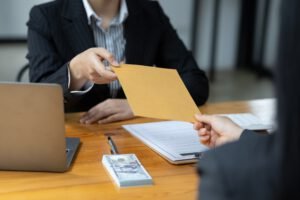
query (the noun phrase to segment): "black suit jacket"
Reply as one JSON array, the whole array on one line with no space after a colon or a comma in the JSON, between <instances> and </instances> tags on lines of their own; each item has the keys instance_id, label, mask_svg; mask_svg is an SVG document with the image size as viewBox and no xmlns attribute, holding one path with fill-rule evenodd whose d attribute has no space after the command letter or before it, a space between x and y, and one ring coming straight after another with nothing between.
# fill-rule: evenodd
<instances>
[{"instance_id":1,"label":"black suit jacket","mask_svg":"<svg viewBox=\"0 0 300 200\"><path fill-rule=\"evenodd\" d=\"M260 200L276 199L279 193L278 182L280 167L280 155L276 148L274 148L274 135L260 135L256 134L251 131L245 131L242 135L239 141L231 143L209 151L204 155L203 159L199 160L198 167L198 172L200 176L199 199L204 200L255 200Z\"/></svg>"},{"instance_id":2,"label":"black suit jacket","mask_svg":"<svg viewBox=\"0 0 300 200\"><path fill-rule=\"evenodd\" d=\"M68 89L68 76L67 65L70 60L78 54L90 48L95 46L92 30L88 25L87 16L81 0L57 0L52 2L39 5L32 8L28 24L28 47L29 51L27 56L30 64L30 81L35 82L58 83L63 87L66 111L84 111L104 100L111 97L109 95L108 85L95 85L90 92L83 95L75 95L70 93ZM203 104L208 99L208 81L204 72L199 69L191 54L187 50L171 25L168 19L157 2L142 0L127 0L129 15L124 24L124 36L126 40L125 54L127 63L134 64L139 64L151 66L155 65L159 67L173 68L177 69L181 77L187 88L197 105ZM123 91L118 91L118 98L125 98Z\"/></svg>"}]
</instances>

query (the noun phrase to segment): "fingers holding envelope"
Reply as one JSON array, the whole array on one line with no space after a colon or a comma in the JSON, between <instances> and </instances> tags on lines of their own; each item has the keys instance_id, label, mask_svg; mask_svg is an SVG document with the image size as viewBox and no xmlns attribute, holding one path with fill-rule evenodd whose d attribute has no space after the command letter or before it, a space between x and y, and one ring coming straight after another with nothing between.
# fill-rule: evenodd
<instances>
[{"instance_id":1,"label":"fingers holding envelope","mask_svg":"<svg viewBox=\"0 0 300 200\"><path fill-rule=\"evenodd\" d=\"M243 130L243 129L233 122L228 118L220 116L208 115L204 115L199 114L195 115L196 120L197 120L194 125L194 129L198 131L198 134L200 138L201 143L209 147L213 147L221 145L225 143L239 139L240 136Z\"/></svg>"}]
</instances>

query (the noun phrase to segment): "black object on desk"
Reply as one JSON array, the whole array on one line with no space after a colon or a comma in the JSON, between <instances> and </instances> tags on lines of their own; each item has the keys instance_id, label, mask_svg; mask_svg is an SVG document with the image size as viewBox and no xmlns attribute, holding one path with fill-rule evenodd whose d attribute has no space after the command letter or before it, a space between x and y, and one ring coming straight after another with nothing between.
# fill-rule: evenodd
<instances>
[{"instance_id":1,"label":"black object on desk","mask_svg":"<svg viewBox=\"0 0 300 200\"><path fill-rule=\"evenodd\" d=\"M119 153L116 146L114 142L110 136L107 137L108 141L109 146L110 144L111 154L119 154Z\"/></svg>"}]
</instances>

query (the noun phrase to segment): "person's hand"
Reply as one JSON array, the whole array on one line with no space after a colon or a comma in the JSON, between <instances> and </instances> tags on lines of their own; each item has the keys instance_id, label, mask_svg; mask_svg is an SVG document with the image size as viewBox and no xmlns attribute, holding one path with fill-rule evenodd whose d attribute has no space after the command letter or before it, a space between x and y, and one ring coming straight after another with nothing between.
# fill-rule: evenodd
<instances>
[{"instance_id":1,"label":"person's hand","mask_svg":"<svg viewBox=\"0 0 300 200\"><path fill-rule=\"evenodd\" d=\"M238 140L243 130L243 129L236 124L228 118L227 117L208 115L204 115L199 114L195 115L197 122L194 123L194 129L198 131L198 134L200 138L201 143L211 148L214 147L233 141Z\"/></svg>"},{"instance_id":2,"label":"person's hand","mask_svg":"<svg viewBox=\"0 0 300 200\"><path fill-rule=\"evenodd\" d=\"M106 84L117 79L117 75L110 70L112 69L106 69L103 63L104 60L107 60L110 64L114 66L118 66L119 64L115 59L113 55L104 48L91 48L79 54L72 59L69 64L69 67L71 78L70 90L80 90L87 81L91 81L97 84Z\"/></svg>"},{"instance_id":3,"label":"person's hand","mask_svg":"<svg viewBox=\"0 0 300 200\"><path fill-rule=\"evenodd\" d=\"M133 113L127 101L128 100L118 99L109 99L105 101L100 103L92 108L80 118L80 123L86 124L89 124L97 122L97 123L102 124L133 118Z\"/></svg>"}]
</instances>

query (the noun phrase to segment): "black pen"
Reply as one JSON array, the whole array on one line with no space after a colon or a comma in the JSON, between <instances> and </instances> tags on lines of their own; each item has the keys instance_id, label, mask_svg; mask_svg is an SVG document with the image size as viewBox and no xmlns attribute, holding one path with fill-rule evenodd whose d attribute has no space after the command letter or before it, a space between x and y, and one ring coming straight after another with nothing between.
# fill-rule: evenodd
<instances>
[{"instance_id":1,"label":"black pen","mask_svg":"<svg viewBox=\"0 0 300 200\"><path fill-rule=\"evenodd\" d=\"M108 143L110 146L111 150L111 154L118 154L118 151L116 146L114 142L110 136L108 136L107 139L108 139Z\"/></svg>"}]
</instances>

